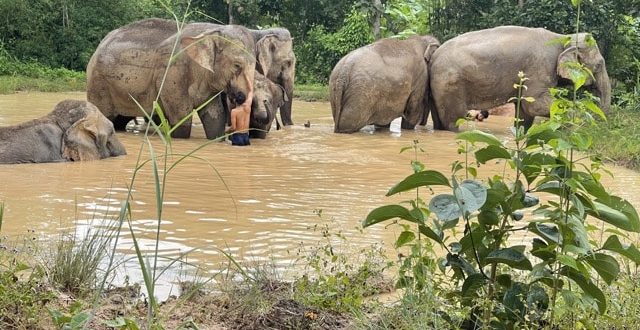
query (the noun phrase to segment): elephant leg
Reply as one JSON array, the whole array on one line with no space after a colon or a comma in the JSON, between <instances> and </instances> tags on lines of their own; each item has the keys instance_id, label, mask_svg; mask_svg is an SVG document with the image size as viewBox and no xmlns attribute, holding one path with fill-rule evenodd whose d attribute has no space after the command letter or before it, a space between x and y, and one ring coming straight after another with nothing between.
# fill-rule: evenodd
<instances>
[{"instance_id":1,"label":"elephant leg","mask_svg":"<svg viewBox=\"0 0 640 330\"><path fill-rule=\"evenodd\" d=\"M289 101L286 101L280 108L280 115L282 122L283 125L288 126L293 125L293 122L291 118L292 101L292 97L293 96L289 97Z\"/></svg>"},{"instance_id":2,"label":"elephant leg","mask_svg":"<svg viewBox=\"0 0 640 330\"><path fill-rule=\"evenodd\" d=\"M424 86L418 86L409 96L405 105L402 117L401 124L401 129L413 130L415 127L422 119L426 110L424 99Z\"/></svg>"},{"instance_id":3,"label":"elephant leg","mask_svg":"<svg viewBox=\"0 0 640 330\"><path fill-rule=\"evenodd\" d=\"M221 137L225 134L225 127L228 120L228 116L226 112L223 99L218 95L206 108L198 112L198 114L203 125L207 139L215 139Z\"/></svg>"},{"instance_id":4,"label":"elephant leg","mask_svg":"<svg viewBox=\"0 0 640 330\"><path fill-rule=\"evenodd\" d=\"M135 118L136 117L133 117L117 115L112 121L114 126L115 131L122 131L126 130L126 126L129 122Z\"/></svg>"},{"instance_id":5,"label":"elephant leg","mask_svg":"<svg viewBox=\"0 0 640 330\"><path fill-rule=\"evenodd\" d=\"M192 124L192 120L188 119L178 127L171 133L171 137L174 138L189 138L190 136Z\"/></svg>"}]
</instances>

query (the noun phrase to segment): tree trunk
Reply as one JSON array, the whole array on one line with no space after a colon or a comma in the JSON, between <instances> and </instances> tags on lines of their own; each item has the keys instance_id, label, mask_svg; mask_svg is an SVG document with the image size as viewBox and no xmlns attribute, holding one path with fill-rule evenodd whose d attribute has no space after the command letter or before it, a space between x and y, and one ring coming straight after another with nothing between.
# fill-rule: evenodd
<instances>
[{"instance_id":1,"label":"tree trunk","mask_svg":"<svg viewBox=\"0 0 640 330\"><path fill-rule=\"evenodd\" d=\"M374 13L373 16L373 33L375 40L379 40L381 38L380 31L381 18L382 8L381 0L373 0Z\"/></svg>"},{"instance_id":2,"label":"tree trunk","mask_svg":"<svg viewBox=\"0 0 640 330\"><path fill-rule=\"evenodd\" d=\"M227 0L228 6L228 24L234 24L233 9L233 1L231 0Z\"/></svg>"}]
</instances>

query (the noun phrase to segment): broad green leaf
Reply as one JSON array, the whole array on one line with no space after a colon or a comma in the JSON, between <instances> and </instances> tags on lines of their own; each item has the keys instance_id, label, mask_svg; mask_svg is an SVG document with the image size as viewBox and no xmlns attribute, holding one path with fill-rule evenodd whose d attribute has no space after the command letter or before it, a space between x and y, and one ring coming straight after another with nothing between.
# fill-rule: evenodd
<instances>
[{"instance_id":1,"label":"broad green leaf","mask_svg":"<svg viewBox=\"0 0 640 330\"><path fill-rule=\"evenodd\" d=\"M429 210L434 213L435 213L438 218L443 221L448 221L452 220L457 219L462 216L462 213L455 196L448 194L442 194L436 196L432 198L429 204Z\"/></svg>"},{"instance_id":2,"label":"broad green leaf","mask_svg":"<svg viewBox=\"0 0 640 330\"><path fill-rule=\"evenodd\" d=\"M399 248L415 240L415 234L411 231L403 231L398 238L395 243L395 248Z\"/></svg>"},{"instance_id":3,"label":"broad green leaf","mask_svg":"<svg viewBox=\"0 0 640 330\"><path fill-rule=\"evenodd\" d=\"M628 201L616 196L610 196L608 201L598 199L593 202L595 209L587 209L588 214L624 230L635 232L640 232L640 220L635 209Z\"/></svg>"},{"instance_id":4,"label":"broad green leaf","mask_svg":"<svg viewBox=\"0 0 640 330\"><path fill-rule=\"evenodd\" d=\"M573 280L583 291L585 293L595 299L596 303L597 303L600 314L604 314L606 310L606 298L603 292L588 278L579 272L570 268L564 267L560 273L565 276Z\"/></svg>"},{"instance_id":5,"label":"broad green leaf","mask_svg":"<svg viewBox=\"0 0 640 330\"><path fill-rule=\"evenodd\" d=\"M464 301L470 302L473 298L478 297L478 290L483 287L486 281L483 275L479 273L474 273L476 274L472 274L466 278L462 286L461 291L462 296Z\"/></svg>"},{"instance_id":6,"label":"broad green leaf","mask_svg":"<svg viewBox=\"0 0 640 330\"><path fill-rule=\"evenodd\" d=\"M525 284L520 282L515 282L512 286L508 288L504 295L503 300L503 304L507 311L507 315L509 315L509 318L514 320L523 319L525 311L525 303L527 288Z\"/></svg>"},{"instance_id":7,"label":"broad green leaf","mask_svg":"<svg viewBox=\"0 0 640 330\"><path fill-rule=\"evenodd\" d=\"M580 268L576 259L569 255L562 255L562 254L557 256L556 260L562 264L569 267L579 272Z\"/></svg>"},{"instance_id":8,"label":"broad green leaf","mask_svg":"<svg viewBox=\"0 0 640 330\"><path fill-rule=\"evenodd\" d=\"M494 159L511 159L511 155L507 149L500 145L499 146L495 145L490 145L486 147L478 150L475 153L476 160L480 163L484 164L488 161Z\"/></svg>"},{"instance_id":9,"label":"broad green leaf","mask_svg":"<svg viewBox=\"0 0 640 330\"><path fill-rule=\"evenodd\" d=\"M589 110L600 117L604 120L606 120L606 116L599 106L594 102L590 100L586 100L581 102L585 105L588 110Z\"/></svg>"},{"instance_id":10,"label":"broad green leaf","mask_svg":"<svg viewBox=\"0 0 640 330\"><path fill-rule=\"evenodd\" d=\"M437 242L441 244L443 243L442 238L442 237L436 234L432 229L425 225L420 224L418 228L419 228L420 233Z\"/></svg>"},{"instance_id":11,"label":"broad green leaf","mask_svg":"<svg viewBox=\"0 0 640 330\"><path fill-rule=\"evenodd\" d=\"M398 218L406 220L415 223L419 223L418 219L413 216L409 210L402 206L398 205L388 205L379 207L370 212L362 223L363 227L367 227L389 219Z\"/></svg>"},{"instance_id":12,"label":"broad green leaf","mask_svg":"<svg viewBox=\"0 0 640 330\"><path fill-rule=\"evenodd\" d=\"M529 230L533 232L542 238L550 244L554 243L557 244L561 244L562 239L557 227L539 223L531 222L528 226Z\"/></svg>"},{"instance_id":13,"label":"broad green leaf","mask_svg":"<svg viewBox=\"0 0 640 330\"><path fill-rule=\"evenodd\" d=\"M456 187L455 192L458 199L462 205L463 210L469 212L473 212L479 209L483 206L486 201L487 195L487 188L479 182L474 180L464 180Z\"/></svg>"},{"instance_id":14,"label":"broad green leaf","mask_svg":"<svg viewBox=\"0 0 640 330\"><path fill-rule=\"evenodd\" d=\"M640 252L632 243L631 245L627 244L622 244L619 239L617 235L613 235L608 237L602 248L603 249L618 253L619 254L626 257L634 262L638 265L640 265Z\"/></svg>"},{"instance_id":15,"label":"broad green leaf","mask_svg":"<svg viewBox=\"0 0 640 330\"><path fill-rule=\"evenodd\" d=\"M498 213L492 210L482 210L478 215L478 221L483 225L488 227L491 226L497 225L499 222L499 218Z\"/></svg>"},{"instance_id":16,"label":"broad green leaf","mask_svg":"<svg viewBox=\"0 0 640 330\"><path fill-rule=\"evenodd\" d=\"M538 285L532 285L529 290L527 297L527 306L529 310L536 310L540 312L546 311L549 306L549 298L546 292L543 288Z\"/></svg>"},{"instance_id":17,"label":"broad green leaf","mask_svg":"<svg viewBox=\"0 0 640 330\"><path fill-rule=\"evenodd\" d=\"M617 277L620 271L619 265L615 258L609 255L602 253L596 253L592 255L585 258L584 260L591 265L605 282L610 285Z\"/></svg>"},{"instance_id":18,"label":"broad green leaf","mask_svg":"<svg viewBox=\"0 0 640 330\"><path fill-rule=\"evenodd\" d=\"M476 130L471 130L469 131L465 131L457 134L456 139L460 140L464 140L473 143L480 142L485 143L496 146L501 146L501 142L493 135L482 131Z\"/></svg>"},{"instance_id":19,"label":"broad green leaf","mask_svg":"<svg viewBox=\"0 0 640 330\"><path fill-rule=\"evenodd\" d=\"M486 259L488 263L489 262L503 263L511 267L516 269L527 270L531 270L532 266L530 262L523 253L513 248L504 248L490 252Z\"/></svg>"},{"instance_id":20,"label":"broad green leaf","mask_svg":"<svg viewBox=\"0 0 640 330\"><path fill-rule=\"evenodd\" d=\"M443 175L439 172L431 170L427 170L421 172L415 173L409 176L397 184L393 187L387 192L386 196L390 196L400 192L402 192L424 186L442 185L451 187L448 179Z\"/></svg>"},{"instance_id":21,"label":"broad green leaf","mask_svg":"<svg viewBox=\"0 0 640 330\"><path fill-rule=\"evenodd\" d=\"M446 259L447 265L451 267L455 270L461 271L468 276L478 273L474 267L463 257L459 255L455 254L448 253Z\"/></svg>"},{"instance_id":22,"label":"broad green leaf","mask_svg":"<svg viewBox=\"0 0 640 330\"><path fill-rule=\"evenodd\" d=\"M578 7L581 3L581 0L571 0L571 2L574 7Z\"/></svg>"},{"instance_id":23,"label":"broad green leaf","mask_svg":"<svg viewBox=\"0 0 640 330\"><path fill-rule=\"evenodd\" d=\"M533 238L532 245L531 254L539 258L544 261L548 261L555 260L556 256L555 247L554 245L547 245L545 242L538 238Z\"/></svg>"}]
</instances>

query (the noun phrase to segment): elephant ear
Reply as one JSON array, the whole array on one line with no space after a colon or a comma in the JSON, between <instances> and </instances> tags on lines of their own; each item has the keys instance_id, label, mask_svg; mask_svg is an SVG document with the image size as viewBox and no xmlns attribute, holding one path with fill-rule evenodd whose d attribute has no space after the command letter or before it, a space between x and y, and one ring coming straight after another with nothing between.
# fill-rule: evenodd
<instances>
[{"instance_id":1,"label":"elephant ear","mask_svg":"<svg viewBox=\"0 0 640 330\"><path fill-rule=\"evenodd\" d=\"M566 79L570 79L570 69L567 63L574 62L578 62L578 50L576 46L571 46L567 48L558 56L557 71L558 76Z\"/></svg>"},{"instance_id":2,"label":"elephant ear","mask_svg":"<svg viewBox=\"0 0 640 330\"><path fill-rule=\"evenodd\" d=\"M105 158L109 156L107 147L108 133L100 125L99 119L100 113L90 112L86 117L74 123L70 128L65 131L63 138L62 154L63 158L74 161L78 161L95 160Z\"/></svg>"},{"instance_id":3,"label":"elephant ear","mask_svg":"<svg viewBox=\"0 0 640 330\"><path fill-rule=\"evenodd\" d=\"M260 69L262 69L257 71L267 76L273 61L273 54L276 50L276 46L275 42L278 36L274 35L267 35L260 39L256 44L256 57L260 65Z\"/></svg>"},{"instance_id":4,"label":"elephant ear","mask_svg":"<svg viewBox=\"0 0 640 330\"><path fill-rule=\"evenodd\" d=\"M194 37L190 36L183 36L180 41L183 49L186 54L199 65L209 71L214 72L215 55L216 53L217 47L215 39L220 35L216 32L205 32L207 33L202 33Z\"/></svg>"},{"instance_id":5,"label":"elephant ear","mask_svg":"<svg viewBox=\"0 0 640 330\"><path fill-rule=\"evenodd\" d=\"M429 62L431 57L435 51L439 46L439 44L437 43L429 43L423 55L425 60L427 63Z\"/></svg>"}]
</instances>

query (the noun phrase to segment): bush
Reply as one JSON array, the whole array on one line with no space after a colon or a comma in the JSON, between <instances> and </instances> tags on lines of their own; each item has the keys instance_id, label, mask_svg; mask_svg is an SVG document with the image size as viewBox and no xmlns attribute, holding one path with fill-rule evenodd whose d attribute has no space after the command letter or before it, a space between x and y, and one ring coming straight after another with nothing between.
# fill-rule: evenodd
<instances>
[{"instance_id":1,"label":"bush","mask_svg":"<svg viewBox=\"0 0 640 330\"><path fill-rule=\"evenodd\" d=\"M301 83L319 83L326 84L333 68L342 57L353 50L373 42L373 37L372 32L369 26L368 18L362 13L356 10L352 10L345 20L345 24L335 33L329 33L323 25L314 26L308 33L305 42L295 45L295 51L298 59L297 72L297 80Z\"/></svg>"}]
</instances>

